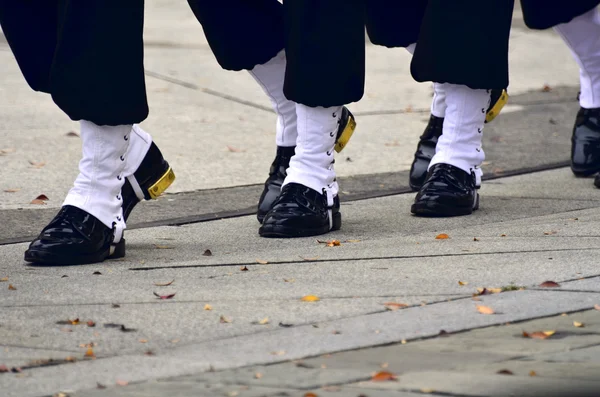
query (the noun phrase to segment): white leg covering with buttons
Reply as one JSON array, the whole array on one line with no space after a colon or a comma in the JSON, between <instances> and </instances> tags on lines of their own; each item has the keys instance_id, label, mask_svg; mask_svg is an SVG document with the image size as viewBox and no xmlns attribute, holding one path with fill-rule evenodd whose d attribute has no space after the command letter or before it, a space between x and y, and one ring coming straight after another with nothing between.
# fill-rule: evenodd
<instances>
[{"instance_id":1,"label":"white leg covering with buttons","mask_svg":"<svg viewBox=\"0 0 600 397\"><path fill-rule=\"evenodd\" d=\"M63 204L77 207L87 212L97 218L108 227L115 229L115 243L121 239L125 224L123 219L121 189L124 183L124 172L132 125L108 126L100 126L88 121L80 121L83 157L79 164L79 173Z\"/></svg>"},{"instance_id":2,"label":"white leg covering with buttons","mask_svg":"<svg viewBox=\"0 0 600 397\"><path fill-rule=\"evenodd\" d=\"M326 193L329 207L333 206L333 199L338 193L339 189L334 168L334 147L342 110L342 106L325 108L321 107L314 108L299 104L297 108L298 132L295 154L291 159L284 185L292 182L304 185L322 194Z\"/></svg>"},{"instance_id":3,"label":"white leg covering with buttons","mask_svg":"<svg viewBox=\"0 0 600 397\"><path fill-rule=\"evenodd\" d=\"M433 83L433 87L434 93L432 102L431 107L431 114L435 116L440 118L444 118L446 110L445 93L443 86L443 84L437 83ZM414 54L416 47L416 43L413 43L405 48L410 54Z\"/></svg>"},{"instance_id":4,"label":"white leg covering with buttons","mask_svg":"<svg viewBox=\"0 0 600 397\"><path fill-rule=\"evenodd\" d=\"M490 102L490 90L472 89L462 85L448 84L441 84L446 96L445 102L447 107L445 113L443 132L438 141L436 148L436 152L429 166L440 163L449 164L459 168L468 173L475 172L477 187L481 182L482 171L480 167L486 157L482 148L482 133L486 116L486 111Z\"/></svg>"},{"instance_id":5,"label":"white leg covering with buttons","mask_svg":"<svg viewBox=\"0 0 600 397\"><path fill-rule=\"evenodd\" d=\"M580 106L587 109L596 108L600 108L600 16L597 9L595 8L575 18L568 23L559 25L555 27L555 31L561 36L570 49L580 68L580 84L581 88L580 99Z\"/></svg>"},{"instance_id":6,"label":"white leg covering with buttons","mask_svg":"<svg viewBox=\"0 0 600 397\"><path fill-rule=\"evenodd\" d=\"M291 147L296 145L297 135L297 124L296 103L287 99L283 92L286 67L286 58L285 51L281 51L279 54L265 64L255 66L250 73L263 89L271 101L273 108L277 114L276 141L277 146L286 147Z\"/></svg>"}]
</instances>

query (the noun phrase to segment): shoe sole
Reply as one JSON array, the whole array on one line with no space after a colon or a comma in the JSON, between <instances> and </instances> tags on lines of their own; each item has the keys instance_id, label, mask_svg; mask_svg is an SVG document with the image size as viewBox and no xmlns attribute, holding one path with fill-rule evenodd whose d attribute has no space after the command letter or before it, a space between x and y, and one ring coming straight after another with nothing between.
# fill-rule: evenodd
<instances>
[{"instance_id":1,"label":"shoe sole","mask_svg":"<svg viewBox=\"0 0 600 397\"><path fill-rule=\"evenodd\" d=\"M593 169L584 169L578 168L571 166L571 170L573 174L577 177L583 178L590 177L594 175L599 172L600 172L600 166Z\"/></svg>"},{"instance_id":2,"label":"shoe sole","mask_svg":"<svg viewBox=\"0 0 600 397\"><path fill-rule=\"evenodd\" d=\"M416 203L411 206L411 213L418 216L429 217L448 217L470 215L474 211L479 209L479 194L477 194L474 203L472 207L458 207L445 205L433 202Z\"/></svg>"},{"instance_id":3,"label":"shoe sole","mask_svg":"<svg viewBox=\"0 0 600 397\"><path fill-rule=\"evenodd\" d=\"M299 229L279 226L263 225L259 230L259 234L261 237L274 238L285 238L308 237L325 234L331 231L335 231L340 229L342 224L342 218L341 213L337 212L333 217L332 228L325 227L314 229Z\"/></svg>"},{"instance_id":4,"label":"shoe sole","mask_svg":"<svg viewBox=\"0 0 600 397\"><path fill-rule=\"evenodd\" d=\"M58 255L46 251L32 250L26 250L24 257L25 261L38 266L44 265L49 266L66 266L90 264L102 262L108 259L116 259L125 257L125 240L123 239L118 243L107 250L83 256L72 256Z\"/></svg>"}]
</instances>

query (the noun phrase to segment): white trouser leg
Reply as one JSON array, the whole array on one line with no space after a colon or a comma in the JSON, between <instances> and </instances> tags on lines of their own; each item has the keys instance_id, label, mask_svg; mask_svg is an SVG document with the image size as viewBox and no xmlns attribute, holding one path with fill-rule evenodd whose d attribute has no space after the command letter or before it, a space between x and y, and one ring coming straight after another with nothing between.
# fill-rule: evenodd
<instances>
[{"instance_id":1,"label":"white trouser leg","mask_svg":"<svg viewBox=\"0 0 600 397\"><path fill-rule=\"evenodd\" d=\"M63 204L77 207L89 213L97 218L109 228L115 227L115 242L119 241L125 226L122 214L122 206L121 189L124 183L124 172L132 125L108 126L99 126L91 122L82 120L80 123L81 131L83 157L79 164L80 172L66 198Z\"/></svg>"},{"instance_id":2,"label":"white trouser leg","mask_svg":"<svg viewBox=\"0 0 600 397\"><path fill-rule=\"evenodd\" d=\"M482 142L482 134L487 110L490 100L490 90L472 89L462 85L442 84L446 94L447 108L443 128L443 132L438 141L436 148L436 152L429 166L440 163L450 164L463 170L468 173L475 172L478 187L480 185L482 173L480 167L486 157L481 146Z\"/></svg>"},{"instance_id":3,"label":"white trouser leg","mask_svg":"<svg viewBox=\"0 0 600 397\"><path fill-rule=\"evenodd\" d=\"M145 199L142 189L133 175L139 167L151 146L152 142L152 137L146 132L142 130L140 126L136 124L132 128L130 136L129 145L126 156L125 167L123 171L123 176L128 179L136 195L141 202Z\"/></svg>"},{"instance_id":4,"label":"white trouser leg","mask_svg":"<svg viewBox=\"0 0 600 397\"><path fill-rule=\"evenodd\" d=\"M333 198L337 195L339 190L334 169L334 146L343 106L326 108L320 107L312 108L298 103L297 108L298 132L295 154L291 159L284 185L291 183L301 184L322 193L324 189L327 194L329 205L333 205Z\"/></svg>"},{"instance_id":5,"label":"white trouser leg","mask_svg":"<svg viewBox=\"0 0 600 397\"><path fill-rule=\"evenodd\" d=\"M273 107L277 115L276 138L276 142L277 146L288 147L296 146L297 134L297 126L296 103L289 100L284 95L283 90L286 66L286 58L285 51L281 51L276 57L264 64L256 66L249 72L261 86L270 99Z\"/></svg>"},{"instance_id":6,"label":"white trouser leg","mask_svg":"<svg viewBox=\"0 0 600 397\"><path fill-rule=\"evenodd\" d=\"M569 47L580 68L580 83L581 87L580 102L581 107L586 108L600 108L600 17L596 8L575 18L568 23L559 25L555 27L555 31L560 34L565 42Z\"/></svg>"},{"instance_id":7,"label":"white trouser leg","mask_svg":"<svg viewBox=\"0 0 600 397\"><path fill-rule=\"evenodd\" d=\"M446 107L445 96L445 92L443 88L443 84L437 83L433 83L434 94L431 106L431 114L437 117L441 118L445 118ZM416 47L416 42L406 47L406 49L410 54L414 54Z\"/></svg>"}]
</instances>

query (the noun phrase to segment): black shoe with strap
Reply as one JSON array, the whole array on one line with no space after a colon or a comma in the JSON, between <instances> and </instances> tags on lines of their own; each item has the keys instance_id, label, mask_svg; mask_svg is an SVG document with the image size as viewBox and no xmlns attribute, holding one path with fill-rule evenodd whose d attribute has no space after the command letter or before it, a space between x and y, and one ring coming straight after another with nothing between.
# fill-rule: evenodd
<instances>
[{"instance_id":1,"label":"black shoe with strap","mask_svg":"<svg viewBox=\"0 0 600 397\"><path fill-rule=\"evenodd\" d=\"M303 185L295 183L289 183L283 187L280 195L275 202L272 209L266 215L263 223L259 230L260 237L304 237L324 234L341 228L340 202L338 196L334 197L332 207L328 207L327 196Z\"/></svg>"},{"instance_id":2,"label":"black shoe with strap","mask_svg":"<svg viewBox=\"0 0 600 397\"><path fill-rule=\"evenodd\" d=\"M580 108L577 114L572 136L571 161L571 170L576 176L585 177L590 176L596 173L600 172L600 108L590 109Z\"/></svg>"},{"instance_id":3,"label":"black shoe with strap","mask_svg":"<svg viewBox=\"0 0 600 397\"><path fill-rule=\"evenodd\" d=\"M122 237L118 243L113 244L114 230L109 228L96 218L87 212L76 207L67 205L62 207L57 215L42 231L38 237L31 243L24 256L25 261L34 263L38 265L75 265L101 262L107 259L113 259L125 256L125 241ZM132 178L127 178L121 191L123 212L126 220L137 203L141 201L141 197L146 200L155 199L167 189L175 179L175 174L156 145L153 143ZM131 183L137 184L135 189Z\"/></svg>"},{"instance_id":4,"label":"black shoe with strap","mask_svg":"<svg viewBox=\"0 0 600 397\"><path fill-rule=\"evenodd\" d=\"M477 189L475 175L473 172L469 173L449 164L440 163L432 166L429 171L425 182L419 191L411 208L412 213L419 216L446 217L468 215L479 208L479 196Z\"/></svg>"},{"instance_id":5,"label":"black shoe with strap","mask_svg":"<svg viewBox=\"0 0 600 397\"><path fill-rule=\"evenodd\" d=\"M423 184L427 175L427 170L432 159L435 154L435 149L439 138L442 134L444 118L437 117L432 114L423 134L421 135L410 171L409 176L409 184L413 191L418 191ZM489 123L498 115L508 100L508 95L506 90L492 89L491 95L490 105L487 110L485 123Z\"/></svg>"},{"instance_id":6,"label":"black shoe with strap","mask_svg":"<svg viewBox=\"0 0 600 397\"><path fill-rule=\"evenodd\" d=\"M266 181L258 204L257 219L262 224L266 213L270 210L281 191L281 187L287 175L286 171L289 166L290 161L295 151L295 147L279 147L278 145L276 156L271 166L268 179ZM351 112L345 107L343 107L339 122L339 126L337 131L335 147L336 152L341 152L348 143L356 128L356 122Z\"/></svg>"}]
</instances>

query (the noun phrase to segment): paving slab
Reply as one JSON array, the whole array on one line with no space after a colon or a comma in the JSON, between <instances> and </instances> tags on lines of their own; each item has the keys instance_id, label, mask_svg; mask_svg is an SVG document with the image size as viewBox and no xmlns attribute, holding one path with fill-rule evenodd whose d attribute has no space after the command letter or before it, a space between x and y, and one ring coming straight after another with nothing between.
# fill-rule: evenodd
<instances>
[{"instance_id":1,"label":"paving slab","mask_svg":"<svg viewBox=\"0 0 600 397\"><path fill-rule=\"evenodd\" d=\"M596 363L591 360L586 360L582 362L569 362L565 363L523 359L521 360L510 360L502 362L489 364L461 365L455 369L477 376L480 374L493 375L505 370L511 371L514 376L530 376L532 370L537 375L535 376L544 378L592 381L598 382L600 378L600 363ZM576 352L567 352L562 354L569 355ZM591 350L593 348L589 348L581 351ZM589 351L598 355L598 352ZM555 355L561 355L560 353Z\"/></svg>"}]
</instances>

